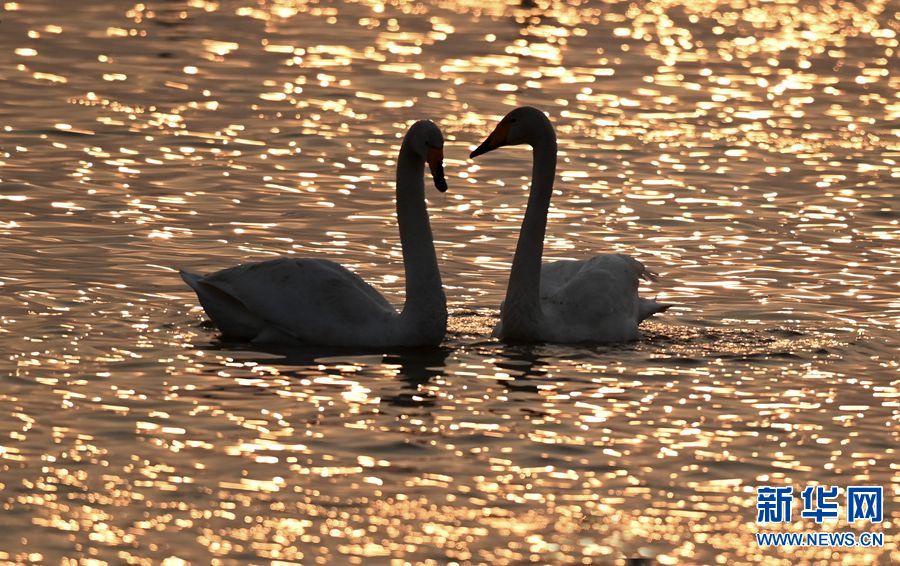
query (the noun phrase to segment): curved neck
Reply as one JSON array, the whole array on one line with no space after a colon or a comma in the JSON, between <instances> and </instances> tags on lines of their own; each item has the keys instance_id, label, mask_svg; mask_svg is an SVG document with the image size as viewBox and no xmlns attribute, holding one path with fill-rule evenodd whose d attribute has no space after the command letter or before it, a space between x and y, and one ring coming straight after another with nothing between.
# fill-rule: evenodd
<instances>
[{"instance_id":1,"label":"curved neck","mask_svg":"<svg viewBox=\"0 0 900 566\"><path fill-rule=\"evenodd\" d=\"M540 313L540 285L543 245L547 218L554 182L557 152L556 136L548 122L549 132L533 145L533 160L532 183L527 206L519 237L511 270L503 312L504 325L508 331L516 332L513 327L536 323ZM527 333L527 327L520 330Z\"/></svg>"},{"instance_id":2,"label":"curved neck","mask_svg":"<svg viewBox=\"0 0 900 566\"><path fill-rule=\"evenodd\" d=\"M424 187L424 159L408 148L407 141L403 141L398 159L396 182L396 208L404 262L406 286L406 299L401 317L414 325L430 324L443 319L446 323L446 301L442 286L425 200Z\"/></svg>"}]
</instances>

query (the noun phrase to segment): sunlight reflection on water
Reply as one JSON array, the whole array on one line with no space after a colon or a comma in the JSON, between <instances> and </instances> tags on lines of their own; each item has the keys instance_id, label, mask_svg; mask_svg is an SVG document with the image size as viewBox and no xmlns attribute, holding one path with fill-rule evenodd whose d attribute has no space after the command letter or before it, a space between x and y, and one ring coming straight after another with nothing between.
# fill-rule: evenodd
<instances>
[{"instance_id":1,"label":"sunlight reflection on water","mask_svg":"<svg viewBox=\"0 0 900 566\"><path fill-rule=\"evenodd\" d=\"M896 8L887 3L653 2L449 2L150 1L131 5L88 1L69 11L41 0L2 4L0 115L0 370L0 501L3 511L0 560L53 562L80 556L111 562L282 560L325 564L395 558L415 562L616 562L648 556L663 564L832 561L856 564L898 559L895 540L879 551L802 548L782 555L753 543L755 487L761 483L896 484L898 274L897 143ZM445 132L449 193L428 199L451 312L451 332L441 349L371 353L299 348L261 352L218 341L173 267L204 271L280 255L334 256L401 303L402 261L393 214L394 159L406 125L427 116ZM530 177L530 153L511 150L475 164L465 156L506 111L523 103L549 111L560 137L560 163L544 254L557 260L619 250L634 255L663 275L646 291L678 305L646 326L643 341L614 346L507 346L488 339L504 289ZM888 497L885 533L899 519ZM799 520L791 530L819 530Z\"/></svg>"}]
</instances>

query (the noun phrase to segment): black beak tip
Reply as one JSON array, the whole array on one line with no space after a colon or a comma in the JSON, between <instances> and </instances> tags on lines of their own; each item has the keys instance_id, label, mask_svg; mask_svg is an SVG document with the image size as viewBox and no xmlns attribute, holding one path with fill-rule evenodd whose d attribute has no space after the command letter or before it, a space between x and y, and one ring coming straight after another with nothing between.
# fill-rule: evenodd
<instances>
[{"instance_id":1,"label":"black beak tip","mask_svg":"<svg viewBox=\"0 0 900 566\"><path fill-rule=\"evenodd\" d=\"M473 151L470 154L470 159L474 159L476 157L491 151L496 148L491 146L491 140L487 139Z\"/></svg>"},{"instance_id":2,"label":"black beak tip","mask_svg":"<svg viewBox=\"0 0 900 566\"><path fill-rule=\"evenodd\" d=\"M441 177L439 178L435 178L434 181L435 187L439 192L443 193L448 190L448 185L445 178Z\"/></svg>"}]
</instances>

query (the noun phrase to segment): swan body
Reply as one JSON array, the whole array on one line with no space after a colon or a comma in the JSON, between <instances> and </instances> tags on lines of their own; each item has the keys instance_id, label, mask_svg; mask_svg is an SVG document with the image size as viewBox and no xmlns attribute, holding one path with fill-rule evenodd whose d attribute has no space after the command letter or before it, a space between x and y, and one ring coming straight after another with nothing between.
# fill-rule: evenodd
<instances>
[{"instance_id":1,"label":"swan body","mask_svg":"<svg viewBox=\"0 0 900 566\"><path fill-rule=\"evenodd\" d=\"M532 340L556 343L594 342L599 343L630 341L639 337L638 325L641 321L658 312L665 310L670 305L662 305L653 300L639 297L637 291L640 279L651 281L657 277L637 260L624 254L606 254L594 256L587 260L561 260L543 264L541 271L540 318L533 321L541 332ZM505 331L502 317L491 335L498 338L519 339L510 331Z\"/></svg>"},{"instance_id":2,"label":"swan body","mask_svg":"<svg viewBox=\"0 0 900 566\"><path fill-rule=\"evenodd\" d=\"M419 121L409 129L401 146L397 169L397 210L406 277L406 303L400 313L376 290L359 276L336 262L325 259L303 258L285 258L245 264L202 276L182 271L181 277L195 292L207 315L226 337L261 343L296 343L338 346L373 347L438 345L446 333L447 309L425 203L423 173L424 163L429 162L437 190L446 191L442 165L443 138L437 126L429 121Z\"/></svg>"},{"instance_id":3,"label":"swan body","mask_svg":"<svg viewBox=\"0 0 900 566\"><path fill-rule=\"evenodd\" d=\"M500 122L492 133L470 156L474 157L506 145L531 144L534 153L531 191L514 258L505 300L501 307L501 317L492 336L509 341L568 343L592 342L596 343L629 341L639 338L639 325L641 321L672 306L640 297L638 291L640 279L653 280L657 277L635 258L620 254L598 255L586 260L566 260L542 264L543 241L555 174L557 145L554 127L542 112L532 107L521 107L512 111Z\"/></svg>"}]
</instances>

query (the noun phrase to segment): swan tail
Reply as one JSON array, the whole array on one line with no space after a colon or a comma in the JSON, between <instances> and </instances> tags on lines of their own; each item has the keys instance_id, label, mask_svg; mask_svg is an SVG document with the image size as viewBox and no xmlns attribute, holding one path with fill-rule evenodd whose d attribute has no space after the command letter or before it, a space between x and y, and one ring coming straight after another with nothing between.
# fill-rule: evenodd
<instances>
[{"instance_id":1,"label":"swan tail","mask_svg":"<svg viewBox=\"0 0 900 566\"><path fill-rule=\"evenodd\" d=\"M182 278L195 292L202 307L212 322L225 336L237 338L252 339L259 335L266 326L263 320L251 313L240 300L212 284L205 281L203 277L184 271L178 271Z\"/></svg>"},{"instance_id":2,"label":"swan tail","mask_svg":"<svg viewBox=\"0 0 900 566\"><path fill-rule=\"evenodd\" d=\"M642 321L654 315L665 311L674 305L669 303L662 303L658 302L654 299L648 299L640 298L639 311L639 321ZM638 273L639 278L649 282L655 282L659 277L658 273L647 268L640 262L635 260L639 268Z\"/></svg>"},{"instance_id":3,"label":"swan tail","mask_svg":"<svg viewBox=\"0 0 900 566\"><path fill-rule=\"evenodd\" d=\"M674 305L670 303L660 303L655 300L640 298L639 313L639 320L642 321L654 315L665 311Z\"/></svg>"},{"instance_id":4,"label":"swan tail","mask_svg":"<svg viewBox=\"0 0 900 566\"><path fill-rule=\"evenodd\" d=\"M190 286L194 291L199 293L198 289L202 276L197 275L183 270L179 270L179 274L186 284Z\"/></svg>"},{"instance_id":5,"label":"swan tail","mask_svg":"<svg viewBox=\"0 0 900 566\"><path fill-rule=\"evenodd\" d=\"M651 282L656 281L659 277L658 273L650 270L642 266L642 270L639 276L646 281Z\"/></svg>"},{"instance_id":6,"label":"swan tail","mask_svg":"<svg viewBox=\"0 0 900 566\"><path fill-rule=\"evenodd\" d=\"M649 269L640 261L630 256L623 254L614 254L625 261L633 273L638 279L642 279L649 282L655 281L659 278L659 274Z\"/></svg>"}]
</instances>

